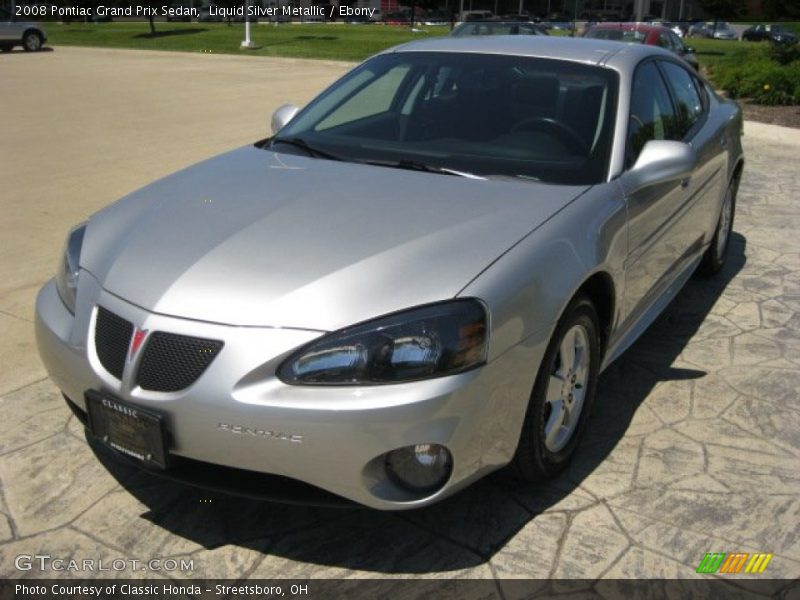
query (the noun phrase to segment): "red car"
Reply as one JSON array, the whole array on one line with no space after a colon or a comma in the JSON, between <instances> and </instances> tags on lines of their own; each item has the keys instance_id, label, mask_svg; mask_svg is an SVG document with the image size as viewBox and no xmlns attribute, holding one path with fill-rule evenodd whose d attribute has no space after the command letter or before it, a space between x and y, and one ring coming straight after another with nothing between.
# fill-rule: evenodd
<instances>
[{"instance_id":1,"label":"red car","mask_svg":"<svg viewBox=\"0 0 800 600\"><path fill-rule=\"evenodd\" d=\"M672 51L679 55L698 71L699 67L693 48L686 46L680 38L672 31L664 27L643 23L628 23L624 22L614 23L607 22L592 25L585 33L584 37L632 43L639 43L660 46Z\"/></svg>"}]
</instances>

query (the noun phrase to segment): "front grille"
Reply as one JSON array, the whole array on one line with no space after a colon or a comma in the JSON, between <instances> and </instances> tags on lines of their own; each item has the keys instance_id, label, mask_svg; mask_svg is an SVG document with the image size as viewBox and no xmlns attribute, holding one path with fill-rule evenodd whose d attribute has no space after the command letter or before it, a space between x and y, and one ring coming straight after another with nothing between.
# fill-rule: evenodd
<instances>
[{"instance_id":1,"label":"front grille","mask_svg":"<svg viewBox=\"0 0 800 600\"><path fill-rule=\"evenodd\" d=\"M122 379L126 359L131 338L134 329L133 324L102 307L98 306L95 328L95 347L99 361L106 370L118 379Z\"/></svg>"},{"instance_id":2,"label":"front grille","mask_svg":"<svg viewBox=\"0 0 800 600\"><path fill-rule=\"evenodd\" d=\"M184 389L196 381L209 366L223 346L223 342L162 332L154 332L147 342L138 372L137 383L142 389L153 391L172 392Z\"/></svg>"}]
</instances>

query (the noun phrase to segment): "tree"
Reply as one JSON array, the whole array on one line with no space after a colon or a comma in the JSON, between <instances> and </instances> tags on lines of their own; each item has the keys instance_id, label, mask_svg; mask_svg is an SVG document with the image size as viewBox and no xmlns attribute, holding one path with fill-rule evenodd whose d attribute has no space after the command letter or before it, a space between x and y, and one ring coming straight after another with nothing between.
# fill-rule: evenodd
<instances>
[{"instance_id":1,"label":"tree","mask_svg":"<svg viewBox=\"0 0 800 600\"><path fill-rule=\"evenodd\" d=\"M227 9L232 9L242 5L245 3L244 0L216 0L215 4L219 7ZM232 20L230 11L226 11L226 22L229 27L232 23Z\"/></svg>"},{"instance_id":2,"label":"tree","mask_svg":"<svg viewBox=\"0 0 800 600\"><path fill-rule=\"evenodd\" d=\"M728 20L737 18L746 12L746 4L745 0L699 0L699 4L703 9L707 16L715 20Z\"/></svg>"},{"instance_id":3,"label":"tree","mask_svg":"<svg viewBox=\"0 0 800 600\"><path fill-rule=\"evenodd\" d=\"M138 4L149 9L148 14L148 19L150 30L150 36L156 36L156 31L154 19L154 11L159 10L160 6L166 4L170 4L170 2L160 2L157 0L141 0Z\"/></svg>"},{"instance_id":4,"label":"tree","mask_svg":"<svg viewBox=\"0 0 800 600\"><path fill-rule=\"evenodd\" d=\"M770 20L777 19L786 19L793 20L800 17L800 0L762 0L762 5L763 17ZM762 15L758 15L760 18Z\"/></svg>"}]
</instances>

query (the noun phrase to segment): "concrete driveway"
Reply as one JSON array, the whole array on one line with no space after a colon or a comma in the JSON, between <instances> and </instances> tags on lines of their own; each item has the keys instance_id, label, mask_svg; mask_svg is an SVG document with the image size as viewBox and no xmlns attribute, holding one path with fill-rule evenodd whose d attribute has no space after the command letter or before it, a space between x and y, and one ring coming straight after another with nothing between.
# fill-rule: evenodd
<instances>
[{"instance_id":1,"label":"concrete driveway","mask_svg":"<svg viewBox=\"0 0 800 600\"><path fill-rule=\"evenodd\" d=\"M32 314L35 291L53 272L66 229L128 191L190 163L265 136L270 112L283 101L302 103L348 68L346 64L223 56L59 48L49 53L0 55L3 127L0 131L0 366L0 577L83 574L15 569L18 554L40 554L79 559L178 557L193 560L193 569L165 573L171 577L315 577L411 575L454 577L692 577L705 552L773 552L765 577L800 577L800 261L798 244L800 181L800 134L747 124L747 158L729 264L717 281L694 280L646 335L604 375L589 433L572 468L557 481L539 487L518 485L501 473L430 509L398 514L274 505L203 493L163 482L108 462L109 472L86 445L82 431L40 366L33 342ZM109 575L161 575L131 567Z\"/></svg>"}]
</instances>

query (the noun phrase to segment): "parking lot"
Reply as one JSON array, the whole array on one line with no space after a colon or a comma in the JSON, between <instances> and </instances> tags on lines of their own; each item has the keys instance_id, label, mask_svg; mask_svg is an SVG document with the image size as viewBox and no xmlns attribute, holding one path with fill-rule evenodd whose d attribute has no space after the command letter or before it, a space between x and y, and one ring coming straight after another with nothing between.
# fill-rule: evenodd
<instances>
[{"instance_id":1,"label":"parking lot","mask_svg":"<svg viewBox=\"0 0 800 600\"><path fill-rule=\"evenodd\" d=\"M0 577L54 577L54 572L17 569L15 556L40 553L79 559L193 559L192 569L155 573L131 566L107 575L226 578L414 576L496 578L692 577L705 552L773 552L765 577L800 578L800 209L800 131L746 123L746 162L728 265L716 281L693 279L657 323L602 376L595 411L576 461L562 477L546 486L521 485L500 472L433 508L401 513L287 506L214 495L172 484L96 458L38 360L33 337L33 305L36 289L52 275L67 228L124 194L190 163L267 136L271 111L284 102L303 103L352 66L345 63L250 57L70 48L32 54L17 52L0 57L2 112L0 178L0 504Z\"/></svg>"}]
</instances>

